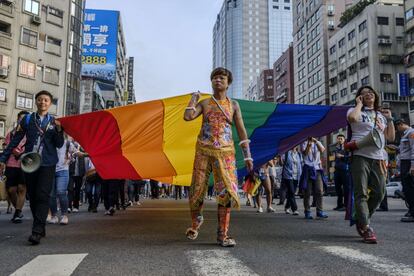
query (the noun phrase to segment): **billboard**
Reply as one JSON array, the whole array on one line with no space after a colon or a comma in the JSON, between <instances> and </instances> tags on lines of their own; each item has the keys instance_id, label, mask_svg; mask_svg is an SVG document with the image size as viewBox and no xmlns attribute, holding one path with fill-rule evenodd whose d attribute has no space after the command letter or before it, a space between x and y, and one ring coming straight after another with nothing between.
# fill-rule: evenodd
<instances>
[{"instance_id":1,"label":"billboard","mask_svg":"<svg viewBox=\"0 0 414 276\"><path fill-rule=\"evenodd\" d=\"M117 46L118 23L119 11L86 9L84 17L83 43L82 50L82 76L87 76L92 77L106 83L115 83L116 68Z\"/></svg>"},{"instance_id":2,"label":"billboard","mask_svg":"<svg viewBox=\"0 0 414 276\"><path fill-rule=\"evenodd\" d=\"M409 82L409 78L408 74L404 73L397 73L397 77L398 93L400 97L403 97L410 96Z\"/></svg>"}]
</instances>

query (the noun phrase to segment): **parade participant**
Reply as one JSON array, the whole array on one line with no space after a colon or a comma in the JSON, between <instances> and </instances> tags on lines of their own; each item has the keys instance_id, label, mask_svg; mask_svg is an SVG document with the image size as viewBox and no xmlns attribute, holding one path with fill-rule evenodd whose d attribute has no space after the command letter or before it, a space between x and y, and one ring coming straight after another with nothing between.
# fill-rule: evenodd
<instances>
[{"instance_id":1,"label":"parade participant","mask_svg":"<svg viewBox=\"0 0 414 276\"><path fill-rule=\"evenodd\" d=\"M306 219L313 219L311 213L310 196L313 191L313 198L315 202L317 213L316 211L317 218L325 219L329 217L323 210L323 200L324 178L324 174L323 169L321 163L320 155L325 151L325 149L321 142L316 139L310 136L307 141L302 144L302 150L304 166L303 165L302 174L300 180L300 187L304 192L304 197L303 202L305 211L304 211Z\"/></svg>"},{"instance_id":2,"label":"parade participant","mask_svg":"<svg viewBox=\"0 0 414 276\"><path fill-rule=\"evenodd\" d=\"M104 182L96 170L96 169L90 157L86 157L85 161L86 163L85 168L86 166L85 183L85 190L88 201L88 212L90 212L97 213L97 209L100 201L101 196L102 186L105 185Z\"/></svg>"},{"instance_id":3,"label":"parade participant","mask_svg":"<svg viewBox=\"0 0 414 276\"><path fill-rule=\"evenodd\" d=\"M20 155L24 152L24 146L26 142L25 136L21 141L17 147L12 150L12 153L8 159L6 164L5 175L7 180L6 182L6 186L8 197L15 209L15 212L11 220L14 223L21 223L23 218L22 209L24 205L26 194L26 187L24 179L24 174L21 168L21 163L19 159ZM15 128L6 135L5 142L5 148L8 145L18 131L20 127L20 121L30 112L24 111L18 112L17 120L17 124Z\"/></svg>"},{"instance_id":4,"label":"parade participant","mask_svg":"<svg viewBox=\"0 0 414 276\"><path fill-rule=\"evenodd\" d=\"M335 169L334 176L335 188L337 196L337 206L332 210L341 211L345 211L348 202L349 188L349 166L348 162L349 156L349 152L344 149L345 136L343 134L339 134L336 139L337 141L335 152Z\"/></svg>"},{"instance_id":5,"label":"parade participant","mask_svg":"<svg viewBox=\"0 0 414 276\"><path fill-rule=\"evenodd\" d=\"M395 125L398 131L402 133L402 135L399 148L400 154L401 181L402 181L404 195L409 208L408 216L401 218L401 222L414 222L414 129L409 126L403 119L398 119L400 120L396 120Z\"/></svg>"},{"instance_id":6,"label":"parade participant","mask_svg":"<svg viewBox=\"0 0 414 276\"><path fill-rule=\"evenodd\" d=\"M377 243L376 235L370 225L370 219L384 197L385 183L385 163L383 159L383 151L385 144L385 138L389 141L393 141L395 137L395 132L390 110L387 109L380 113L379 98L378 94L371 86L363 86L356 92L356 106L348 110L347 117L352 133L351 141L344 146L347 149L353 150L351 166L350 168L353 184L354 201L356 214L356 228L365 243ZM372 132L374 128L377 130L383 142L381 148L371 145L358 149L356 142L360 141Z\"/></svg>"},{"instance_id":7,"label":"parade participant","mask_svg":"<svg viewBox=\"0 0 414 276\"><path fill-rule=\"evenodd\" d=\"M76 150L72 157L71 162L69 166L69 174L70 178L68 192L69 207L69 211L76 213L79 212L80 200L81 188L84 182L84 178L86 171L86 164L85 159L87 155L83 150L77 142L73 143Z\"/></svg>"},{"instance_id":8,"label":"parade participant","mask_svg":"<svg viewBox=\"0 0 414 276\"><path fill-rule=\"evenodd\" d=\"M302 157L299 151L299 147L297 146L291 150L285 153L282 160L283 164L282 173L282 184L286 187L287 193L285 209L285 213L288 214L299 215L296 201L295 196L296 190L298 186L298 182L300 178L302 171Z\"/></svg>"},{"instance_id":9,"label":"parade participant","mask_svg":"<svg viewBox=\"0 0 414 276\"><path fill-rule=\"evenodd\" d=\"M196 119L198 116L203 115L203 120L201 129L197 141L192 182L190 188L189 200L192 220L192 226L187 230L186 234L187 238L193 240L197 238L199 229L203 221L202 208L210 173L213 173L215 190L217 194L216 199L218 206L218 220L217 241L219 245L226 247L234 246L236 243L234 239L228 236L231 205L239 209L240 205L238 194L238 182L236 174L236 167L235 152L232 134L232 124L235 123L246 165L248 172L251 172L253 168L253 160L250 153L249 142L247 134L245 129L239 104L235 101L230 100L227 96L227 90L232 81L232 75L230 71L224 68L217 68L212 71L210 78L212 86L214 92L213 96L199 102L200 94L194 93L184 114L184 119L188 121Z\"/></svg>"},{"instance_id":10,"label":"parade participant","mask_svg":"<svg viewBox=\"0 0 414 276\"><path fill-rule=\"evenodd\" d=\"M266 195L267 207L267 211L268 213L275 212L275 211L271 206L272 198L272 194L270 178L268 172L269 164L270 160L269 162L263 165L259 168L258 175L259 178L261 183L261 188L260 186L259 191L256 196L256 200L258 208L257 212L259 213L263 213L263 210L261 202L263 188Z\"/></svg>"},{"instance_id":11,"label":"parade participant","mask_svg":"<svg viewBox=\"0 0 414 276\"><path fill-rule=\"evenodd\" d=\"M39 169L32 173L26 173L25 176L30 202L30 206L33 217L32 233L28 239L31 244L36 245L40 243L41 238L45 236L45 229L46 219L48 214L50 194L55 176L55 168L58 161L56 148L61 148L64 142L63 131L60 122L48 113L48 110L52 104L53 97L50 92L42 90L35 95L35 100L37 108L37 112L26 115L20 123L20 128L16 133L8 146L0 157L0 169L4 168L4 162L8 159L14 148L18 145L25 135L27 140L25 146L25 153L32 152L38 152L41 156L41 165Z\"/></svg>"}]
</instances>

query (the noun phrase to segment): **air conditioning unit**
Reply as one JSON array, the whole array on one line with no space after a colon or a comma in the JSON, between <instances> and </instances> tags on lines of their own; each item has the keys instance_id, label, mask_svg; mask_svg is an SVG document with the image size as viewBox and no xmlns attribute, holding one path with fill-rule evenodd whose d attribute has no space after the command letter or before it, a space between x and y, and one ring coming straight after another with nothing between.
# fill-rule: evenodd
<instances>
[{"instance_id":1,"label":"air conditioning unit","mask_svg":"<svg viewBox=\"0 0 414 276\"><path fill-rule=\"evenodd\" d=\"M7 78L8 74L8 69L6 68L0 68L0 78Z\"/></svg>"},{"instance_id":2,"label":"air conditioning unit","mask_svg":"<svg viewBox=\"0 0 414 276\"><path fill-rule=\"evenodd\" d=\"M31 21L32 24L39 25L41 24L41 17L37 15L33 15Z\"/></svg>"},{"instance_id":3,"label":"air conditioning unit","mask_svg":"<svg viewBox=\"0 0 414 276\"><path fill-rule=\"evenodd\" d=\"M14 4L14 0L4 0L0 1L0 3L2 3L6 5L10 5Z\"/></svg>"},{"instance_id":4,"label":"air conditioning unit","mask_svg":"<svg viewBox=\"0 0 414 276\"><path fill-rule=\"evenodd\" d=\"M334 30L335 28L335 26L333 25L328 25L328 29L330 30Z\"/></svg>"},{"instance_id":5,"label":"air conditioning unit","mask_svg":"<svg viewBox=\"0 0 414 276\"><path fill-rule=\"evenodd\" d=\"M392 40L391 39L383 38L379 38L378 41L379 44L392 44Z\"/></svg>"},{"instance_id":6,"label":"air conditioning unit","mask_svg":"<svg viewBox=\"0 0 414 276\"><path fill-rule=\"evenodd\" d=\"M332 10L328 10L327 14L329 15L327 16L333 16L334 15L334 11Z\"/></svg>"}]
</instances>

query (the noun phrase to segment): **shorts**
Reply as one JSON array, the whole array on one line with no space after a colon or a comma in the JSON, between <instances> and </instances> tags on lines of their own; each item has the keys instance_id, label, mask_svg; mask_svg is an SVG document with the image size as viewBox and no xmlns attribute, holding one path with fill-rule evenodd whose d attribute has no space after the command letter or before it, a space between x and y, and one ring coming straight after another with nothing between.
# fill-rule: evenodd
<instances>
[{"instance_id":1,"label":"shorts","mask_svg":"<svg viewBox=\"0 0 414 276\"><path fill-rule=\"evenodd\" d=\"M11 167L7 167L6 166L5 175L7 178L6 184L6 188L13 187L15 187L19 185L24 185L25 183L24 178L24 174L21 168Z\"/></svg>"}]
</instances>

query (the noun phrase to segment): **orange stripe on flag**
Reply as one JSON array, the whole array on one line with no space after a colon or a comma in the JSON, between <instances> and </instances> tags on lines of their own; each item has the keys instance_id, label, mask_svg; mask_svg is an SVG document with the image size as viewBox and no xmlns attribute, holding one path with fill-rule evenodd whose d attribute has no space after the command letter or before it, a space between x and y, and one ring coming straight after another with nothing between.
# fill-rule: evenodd
<instances>
[{"instance_id":1,"label":"orange stripe on flag","mask_svg":"<svg viewBox=\"0 0 414 276\"><path fill-rule=\"evenodd\" d=\"M108 110L116 118L121 136L123 154L129 161L136 170L138 174L146 178L165 177L170 177L176 175L176 171L169 161L163 150L163 135L164 107L162 101L157 100L143 103L136 105L125 106L121 108L117 108Z\"/></svg>"}]
</instances>

